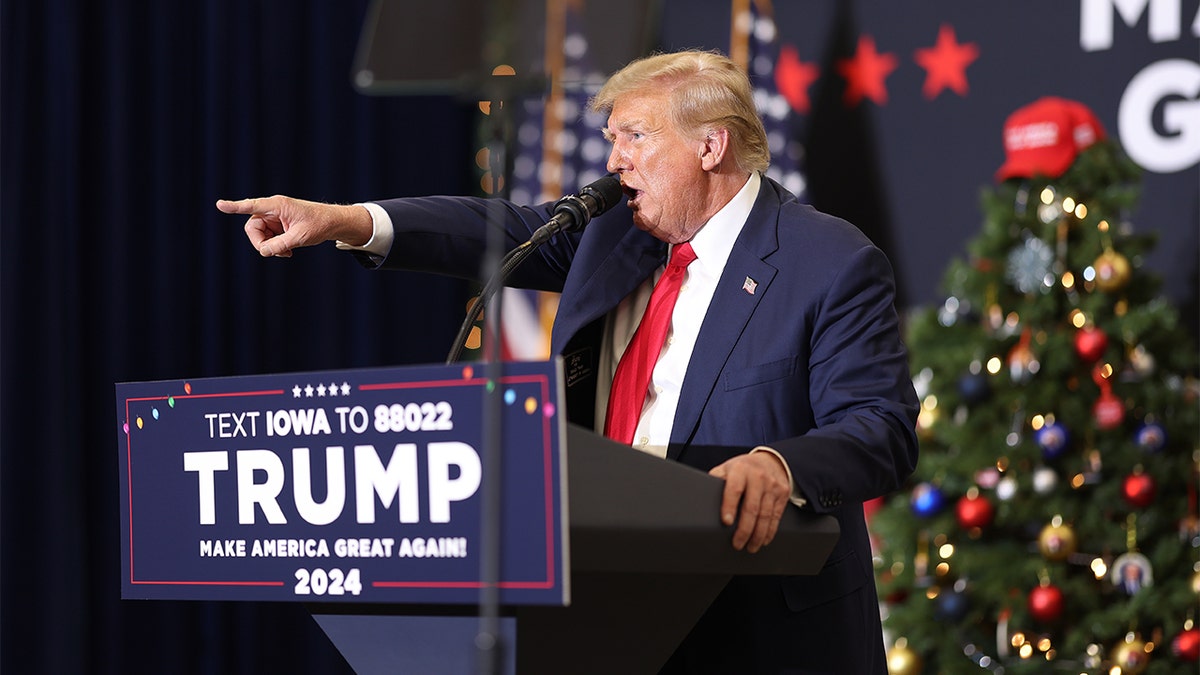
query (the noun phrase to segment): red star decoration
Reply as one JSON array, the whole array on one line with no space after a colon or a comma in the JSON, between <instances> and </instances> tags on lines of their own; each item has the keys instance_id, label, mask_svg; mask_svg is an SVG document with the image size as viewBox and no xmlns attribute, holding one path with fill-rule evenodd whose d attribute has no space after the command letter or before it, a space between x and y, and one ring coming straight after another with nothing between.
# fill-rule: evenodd
<instances>
[{"instance_id":1,"label":"red star decoration","mask_svg":"<svg viewBox=\"0 0 1200 675\"><path fill-rule=\"evenodd\" d=\"M953 26L942 23L935 47L916 49L914 60L927 71L923 92L925 97L932 100L944 89L948 87L961 96L967 96L968 86L965 70L979 55L979 49L975 43L958 44Z\"/></svg>"},{"instance_id":2,"label":"red star decoration","mask_svg":"<svg viewBox=\"0 0 1200 675\"><path fill-rule=\"evenodd\" d=\"M847 106L857 105L865 96L881 106L887 102L887 92L884 80L897 66L897 58L891 53L878 54L872 37L863 35L859 37L856 53L853 58L838 60L837 70L845 78L847 85L845 100Z\"/></svg>"},{"instance_id":3,"label":"red star decoration","mask_svg":"<svg viewBox=\"0 0 1200 675\"><path fill-rule=\"evenodd\" d=\"M819 75L819 67L816 63L805 62L800 60L798 51L792 45L783 45L781 49L775 68L775 75L776 87L789 103L792 109L800 113L808 113L811 109L811 103L808 92L809 87L816 81Z\"/></svg>"}]
</instances>

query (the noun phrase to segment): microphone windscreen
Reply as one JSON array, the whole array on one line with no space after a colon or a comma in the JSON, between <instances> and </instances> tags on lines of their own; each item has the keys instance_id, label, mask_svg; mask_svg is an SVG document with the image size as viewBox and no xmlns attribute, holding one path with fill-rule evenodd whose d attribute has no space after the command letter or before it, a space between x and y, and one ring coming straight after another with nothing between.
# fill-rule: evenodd
<instances>
[{"instance_id":1,"label":"microphone windscreen","mask_svg":"<svg viewBox=\"0 0 1200 675\"><path fill-rule=\"evenodd\" d=\"M592 215L600 215L619 202L622 196L623 192L619 178L613 174L609 174L595 181L582 189L580 193L589 194L596 200L596 207Z\"/></svg>"}]
</instances>

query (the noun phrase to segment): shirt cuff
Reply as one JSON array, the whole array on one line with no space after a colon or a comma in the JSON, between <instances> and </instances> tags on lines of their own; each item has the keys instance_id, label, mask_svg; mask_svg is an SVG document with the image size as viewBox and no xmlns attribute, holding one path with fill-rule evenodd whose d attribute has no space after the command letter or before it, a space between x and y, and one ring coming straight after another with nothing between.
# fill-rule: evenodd
<instances>
[{"instance_id":1,"label":"shirt cuff","mask_svg":"<svg viewBox=\"0 0 1200 675\"><path fill-rule=\"evenodd\" d=\"M371 216L373 228L372 237L364 244L360 246L351 245L338 240L335 245L339 250L358 251L366 253L372 257L373 261L377 264L388 255L394 240L394 226L386 210L376 203L361 203L355 205L365 208Z\"/></svg>"},{"instance_id":2,"label":"shirt cuff","mask_svg":"<svg viewBox=\"0 0 1200 675\"><path fill-rule=\"evenodd\" d=\"M755 452L769 452L778 458L783 465L787 474L788 482L790 486L790 492L789 501L798 507L803 507L808 501L800 494L793 478L791 470L787 462L780 453L772 448L765 446L757 446L751 450L751 455Z\"/></svg>"}]
</instances>

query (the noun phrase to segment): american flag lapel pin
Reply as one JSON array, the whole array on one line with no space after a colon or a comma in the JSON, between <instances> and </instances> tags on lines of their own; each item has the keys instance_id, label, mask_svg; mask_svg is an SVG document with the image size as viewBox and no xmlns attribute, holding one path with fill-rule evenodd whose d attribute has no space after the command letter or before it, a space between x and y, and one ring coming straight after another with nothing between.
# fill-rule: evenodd
<instances>
[{"instance_id":1,"label":"american flag lapel pin","mask_svg":"<svg viewBox=\"0 0 1200 675\"><path fill-rule=\"evenodd\" d=\"M743 285L742 289L749 294L754 295L758 284L756 281L749 277L746 277Z\"/></svg>"}]
</instances>

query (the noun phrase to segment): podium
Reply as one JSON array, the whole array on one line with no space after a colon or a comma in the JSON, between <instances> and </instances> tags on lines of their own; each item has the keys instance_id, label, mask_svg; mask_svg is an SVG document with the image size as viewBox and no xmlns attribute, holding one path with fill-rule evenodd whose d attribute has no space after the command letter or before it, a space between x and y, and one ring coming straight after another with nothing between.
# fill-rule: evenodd
<instances>
[{"instance_id":1,"label":"podium","mask_svg":"<svg viewBox=\"0 0 1200 675\"><path fill-rule=\"evenodd\" d=\"M506 672L534 675L568 672L582 675L656 673L733 575L810 575L819 572L839 535L837 520L787 507L774 541L754 555L731 547L732 530L718 521L723 482L689 466L659 459L611 441L575 425L567 425L571 605L565 607L505 606L506 638L517 650L507 659ZM469 665L469 645L478 625L472 607L416 606L309 605L312 615L359 675L433 672L446 665L446 655L457 653L460 667Z\"/></svg>"},{"instance_id":2,"label":"podium","mask_svg":"<svg viewBox=\"0 0 1200 675\"><path fill-rule=\"evenodd\" d=\"M656 673L733 575L806 575L818 573L839 537L837 520L787 507L773 543L754 554L732 549L732 530L718 520L724 482L686 465L650 456L564 422L563 364L556 361L504 364L502 373L490 378L469 365L405 367L117 384L117 432L121 502L122 598L132 600L301 601L359 675L477 672L481 652L506 673ZM499 396L502 408L500 436L489 442L480 423L484 401ZM499 572L494 578L481 572L485 535L498 545ZM482 497L483 474L499 479L497 509ZM476 648L478 636L498 636L501 649ZM493 590L500 605L483 607L483 592ZM487 514L496 515L496 526L484 527ZM485 614L491 632L480 632Z\"/></svg>"}]
</instances>

